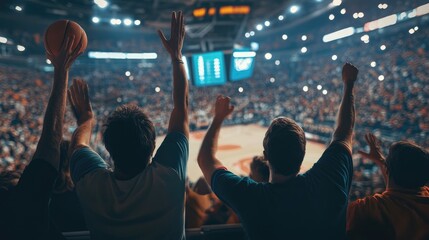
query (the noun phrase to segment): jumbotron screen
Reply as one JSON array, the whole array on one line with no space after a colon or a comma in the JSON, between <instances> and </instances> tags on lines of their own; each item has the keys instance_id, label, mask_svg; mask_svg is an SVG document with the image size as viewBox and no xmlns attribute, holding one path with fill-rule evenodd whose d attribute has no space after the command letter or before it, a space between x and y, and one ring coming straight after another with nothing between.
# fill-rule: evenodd
<instances>
[{"instance_id":1,"label":"jumbotron screen","mask_svg":"<svg viewBox=\"0 0 429 240\"><path fill-rule=\"evenodd\" d=\"M231 81L236 81L246 79L251 77L253 73L255 56L255 52L251 51L234 51L231 57L230 78Z\"/></svg>"},{"instance_id":2,"label":"jumbotron screen","mask_svg":"<svg viewBox=\"0 0 429 240\"><path fill-rule=\"evenodd\" d=\"M222 85L226 83L226 73L224 60L224 56L223 52L213 52L201 54L196 54L192 56L193 78L195 86L205 86Z\"/></svg>"}]
</instances>

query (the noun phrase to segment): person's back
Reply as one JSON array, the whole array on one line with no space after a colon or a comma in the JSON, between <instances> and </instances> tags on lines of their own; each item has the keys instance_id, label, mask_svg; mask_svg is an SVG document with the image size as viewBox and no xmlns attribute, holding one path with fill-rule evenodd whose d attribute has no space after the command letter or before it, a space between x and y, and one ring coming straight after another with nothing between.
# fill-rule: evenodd
<instances>
[{"instance_id":1,"label":"person's back","mask_svg":"<svg viewBox=\"0 0 429 240\"><path fill-rule=\"evenodd\" d=\"M412 143L406 142L398 142L393 144L390 149L386 160L381 151L380 143L373 134L367 134L366 139L370 147L370 153L359 152L365 157L373 161L380 167L386 182L386 190L382 193L356 200L350 204L348 208L347 225L347 233L350 239L429 239L429 188L425 185L429 180L429 155L426 150Z\"/></svg>"},{"instance_id":2,"label":"person's back","mask_svg":"<svg viewBox=\"0 0 429 240\"><path fill-rule=\"evenodd\" d=\"M220 128L223 121L233 110L229 99L219 95L215 107L215 116L203 141L198 157L198 163L205 177L218 197L237 213L249 239L344 239L346 235L345 226L348 198L353 172L353 168L351 155L353 130L355 117L353 87L359 71L351 64L344 64L343 71L344 93L338 116L337 126L331 143L317 163L303 175L298 174L305 155L306 140L304 130L291 119L284 117L280 117L273 120L265 135L263 142L264 156L268 163L269 169L269 183L257 183L249 178L242 178L227 170L215 156Z\"/></svg>"},{"instance_id":3,"label":"person's back","mask_svg":"<svg viewBox=\"0 0 429 240\"><path fill-rule=\"evenodd\" d=\"M188 140L189 135L188 116L188 84L181 52L185 31L183 14L173 12L170 37L168 41L160 30L159 33L162 43L169 53L173 67L173 99L174 104L168 125L168 133L154 157L155 141L156 137L154 125L140 108L134 105L125 105L118 108L108 117L103 132L103 142L114 163L114 172L108 170L105 161L89 147L93 122L93 115L88 95L88 86L82 81L76 80L72 86L69 93L71 105L77 119L78 126L73 135L70 148L72 154L70 167L77 194L82 206L88 228L91 234L91 239L184 239L184 207L186 168L189 147Z\"/></svg>"}]
</instances>

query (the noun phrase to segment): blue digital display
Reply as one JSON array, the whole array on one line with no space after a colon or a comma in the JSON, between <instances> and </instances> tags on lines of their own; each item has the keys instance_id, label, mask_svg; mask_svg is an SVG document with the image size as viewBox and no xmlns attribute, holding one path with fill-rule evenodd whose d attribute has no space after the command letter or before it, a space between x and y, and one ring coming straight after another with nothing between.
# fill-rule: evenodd
<instances>
[{"instance_id":1,"label":"blue digital display","mask_svg":"<svg viewBox=\"0 0 429 240\"><path fill-rule=\"evenodd\" d=\"M249 78L253 75L254 65L254 64L256 53L252 51L235 51L237 52L233 52L233 54L231 58L230 79L232 81L236 81L244 79Z\"/></svg>"},{"instance_id":2,"label":"blue digital display","mask_svg":"<svg viewBox=\"0 0 429 240\"><path fill-rule=\"evenodd\" d=\"M211 53L198 54L192 55L192 61L194 81L195 86L205 86L222 85L226 83L226 73L224 61L224 56L223 52L209 52Z\"/></svg>"}]
</instances>

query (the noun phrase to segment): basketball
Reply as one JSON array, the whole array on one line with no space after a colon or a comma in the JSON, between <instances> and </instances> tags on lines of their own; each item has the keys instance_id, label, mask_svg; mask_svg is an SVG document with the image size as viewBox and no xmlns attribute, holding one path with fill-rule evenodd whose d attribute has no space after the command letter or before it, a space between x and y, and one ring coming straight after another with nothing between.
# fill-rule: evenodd
<instances>
[{"instance_id":1,"label":"basketball","mask_svg":"<svg viewBox=\"0 0 429 240\"><path fill-rule=\"evenodd\" d=\"M62 45L65 40L65 36L75 36L75 37L72 49L74 49L82 42L81 50L80 48L79 53L84 52L87 46L87 36L85 32L81 26L74 21L66 20L60 20L51 24L47 29L44 36L44 45L46 50L53 55L56 56L59 54Z\"/></svg>"}]
</instances>

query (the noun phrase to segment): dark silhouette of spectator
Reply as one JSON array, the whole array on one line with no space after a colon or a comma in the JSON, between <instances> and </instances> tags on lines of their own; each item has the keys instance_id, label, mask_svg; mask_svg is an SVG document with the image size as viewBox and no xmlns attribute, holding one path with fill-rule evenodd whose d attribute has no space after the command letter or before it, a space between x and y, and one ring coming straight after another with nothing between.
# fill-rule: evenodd
<instances>
[{"instance_id":1,"label":"dark silhouette of spectator","mask_svg":"<svg viewBox=\"0 0 429 240\"><path fill-rule=\"evenodd\" d=\"M60 170L56 181L54 187L49 207L51 220L58 230L62 232L83 231L87 230L82 209L74 189L74 185L71 179L70 173L69 148L70 141L66 140L62 140L60 148L61 152L60 157Z\"/></svg>"},{"instance_id":2,"label":"dark silhouette of spectator","mask_svg":"<svg viewBox=\"0 0 429 240\"><path fill-rule=\"evenodd\" d=\"M93 123L93 111L89 100L87 84L81 80L74 81L69 91L70 101L78 124L71 141L71 171L77 194L83 208L87 225L91 233L91 239L184 239L184 217L186 168L188 156L188 81L186 77L181 51L184 39L185 29L183 13L179 11L177 15L174 11L172 17L170 38L168 41L160 30L159 33L162 43L171 56L173 67L173 93L174 105L171 113L167 135L151 161L152 154L155 148L155 130L153 124L145 113L135 105L125 105L116 109L107 119L103 133L103 141L114 163L114 172L108 170L105 161L89 147Z\"/></svg>"},{"instance_id":3,"label":"dark silhouette of spectator","mask_svg":"<svg viewBox=\"0 0 429 240\"><path fill-rule=\"evenodd\" d=\"M66 107L67 95L68 76L70 67L79 54L78 52L81 48L81 42L73 51L72 47L75 39L66 35L65 40L58 55L54 57L50 52L46 52L47 56L51 61L55 68L53 86L44 117L42 133L38 142L36 150L30 163L25 169L10 199L9 221L3 233L6 233L6 239L52 239L61 238L61 235L52 228L49 218L49 202L58 172L60 160L60 148L63 132L64 115Z\"/></svg>"},{"instance_id":4,"label":"dark silhouette of spectator","mask_svg":"<svg viewBox=\"0 0 429 240\"><path fill-rule=\"evenodd\" d=\"M216 101L214 118L203 141L198 157L198 162L207 181L217 196L237 213L249 238L254 239L281 239L285 238L314 239L343 239L347 236L345 230L347 205L353 170L351 154L352 150L352 137L355 118L353 87L358 73L357 68L348 63L343 66L342 74L344 89L344 93L338 116L337 125L332 142L320 159L309 171L302 175L298 175L305 153L305 147L306 141L303 129L292 120L284 117L274 119L267 131L263 142L264 150L264 158L268 160L270 171L270 183L258 183L249 178L242 178L228 171L216 157L217 146L220 129L223 121L233 111L234 107L230 105L230 98L219 96Z\"/></svg>"},{"instance_id":5,"label":"dark silhouette of spectator","mask_svg":"<svg viewBox=\"0 0 429 240\"><path fill-rule=\"evenodd\" d=\"M254 156L250 165L250 169L249 178L250 178L257 182L268 182L269 180L269 169L267 161L265 160L263 156Z\"/></svg>"},{"instance_id":6,"label":"dark silhouette of spectator","mask_svg":"<svg viewBox=\"0 0 429 240\"><path fill-rule=\"evenodd\" d=\"M347 228L349 239L429 239L429 188L425 185L429 180L429 153L421 147L410 142L403 141L397 142L391 145L387 159L382 153L381 143L371 132L364 136L370 148L370 152L359 151L364 157L374 162L382 171L386 185L386 190L382 193L356 200L349 205L347 220Z\"/></svg>"}]
</instances>

